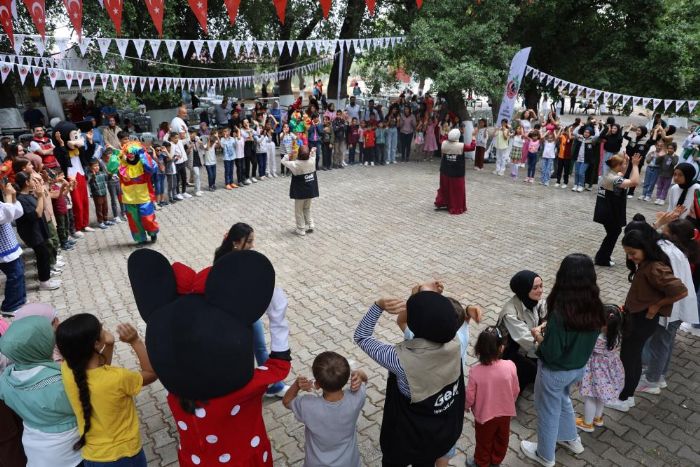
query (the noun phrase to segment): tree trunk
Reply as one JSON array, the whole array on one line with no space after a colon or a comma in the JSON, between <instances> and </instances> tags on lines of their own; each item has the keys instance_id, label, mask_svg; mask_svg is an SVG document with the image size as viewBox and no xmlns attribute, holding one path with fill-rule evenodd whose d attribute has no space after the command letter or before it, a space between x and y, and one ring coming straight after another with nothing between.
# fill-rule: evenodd
<instances>
[{"instance_id":1,"label":"tree trunk","mask_svg":"<svg viewBox=\"0 0 700 467\"><path fill-rule=\"evenodd\" d=\"M446 92L446 97L448 108L453 112L458 115L460 121L463 121L472 118L468 111L461 90L452 90Z\"/></svg>"},{"instance_id":2,"label":"tree trunk","mask_svg":"<svg viewBox=\"0 0 700 467\"><path fill-rule=\"evenodd\" d=\"M540 90L536 88L529 88L525 90L525 97L524 101L526 109L530 109L535 110L537 113L541 94Z\"/></svg>"},{"instance_id":3,"label":"tree trunk","mask_svg":"<svg viewBox=\"0 0 700 467\"><path fill-rule=\"evenodd\" d=\"M343 67L340 71L340 53L336 54L333 64L330 75L326 93L329 99L336 99L339 95L342 100L348 95L347 88L347 81L354 56L350 51L347 46L343 54ZM346 14L338 38L341 39L356 38L359 34L365 7L365 0L348 0ZM338 89L338 83L340 77L340 89ZM336 51L340 52L339 47Z\"/></svg>"},{"instance_id":4,"label":"tree trunk","mask_svg":"<svg viewBox=\"0 0 700 467\"><path fill-rule=\"evenodd\" d=\"M501 123L497 121L501 103L502 95L489 95L489 99L491 103L492 119L494 125L498 127Z\"/></svg>"}]
</instances>

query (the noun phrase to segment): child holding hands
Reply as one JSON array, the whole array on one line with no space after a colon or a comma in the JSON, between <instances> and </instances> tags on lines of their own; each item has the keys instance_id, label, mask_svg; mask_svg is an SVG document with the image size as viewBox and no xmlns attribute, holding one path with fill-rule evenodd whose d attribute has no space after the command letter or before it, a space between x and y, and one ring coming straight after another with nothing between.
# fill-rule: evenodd
<instances>
[{"instance_id":1,"label":"child holding hands","mask_svg":"<svg viewBox=\"0 0 700 467\"><path fill-rule=\"evenodd\" d=\"M366 397L367 374L360 370L351 371L348 361L342 356L334 352L327 351L320 354L315 358L312 367L314 381L299 376L284 396L283 401L284 406L292 411L297 419L305 425L305 467L357 467L361 465L356 433L356 424ZM300 390L312 391L312 389L322 389L322 396L308 395L296 398ZM349 379L350 389L343 389Z\"/></svg>"},{"instance_id":2,"label":"child holding hands","mask_svg":"<svg viewBox=\"0 0 700 467\"><path fill-rule=\"evenodd\" d=\"M140 363L141 372L111 366L115 338L109 331L105 330L99 320L93 314L76 314L60 324L56 331L56 343L65 360L60 367L67 396L77 418L80 438L74 447L75 451L81 449L86 467L105 465L121 460L135 467L147 467L146 457L143 452L134 397L141 391L142 387L155 381L157 377L153 370L144 344L134 327L129 324L119 324L117 330L120 340L132 346Z\"/></svg>"}]
</instances>

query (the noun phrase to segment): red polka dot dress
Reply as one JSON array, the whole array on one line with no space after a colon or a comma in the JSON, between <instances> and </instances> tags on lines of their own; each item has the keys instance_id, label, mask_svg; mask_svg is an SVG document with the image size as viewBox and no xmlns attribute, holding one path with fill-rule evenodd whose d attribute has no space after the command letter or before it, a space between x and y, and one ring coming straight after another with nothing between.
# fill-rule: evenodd
<instances>
[{"instance_id":1,"label":"red polka dot dress","mask_svg":"<svg viewBox=\"0 0 700 467\"><path fill-rule=\"evenodd\" d=\"M199 403L194 414L187 413L182 408L177 397L172 394L167 395L167 400L177 425L180 439L178 450L179 464L184 467L195 466L273 466L271 448L262 415L262 401L263 395L269 385L284 379L288 374L292 363L288 361L271 358L264 365L255 369L254 376L246 386L225 396Z\"/></svg>"}]
</instances>

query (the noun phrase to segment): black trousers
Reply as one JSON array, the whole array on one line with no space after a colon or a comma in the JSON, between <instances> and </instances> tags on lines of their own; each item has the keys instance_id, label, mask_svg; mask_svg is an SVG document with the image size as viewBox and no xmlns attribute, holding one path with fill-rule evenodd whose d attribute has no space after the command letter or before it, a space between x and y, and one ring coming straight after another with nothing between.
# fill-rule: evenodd
<instances>
[{"instance_id":1,"label":"black trousers","mask_svg":"<svg viewBox=\"0 0 700 467\"><path fill-rule=\"evenodd\" d=\"M622 228L618 222L614 224L605 224L604 227L606 231L606 235L602 242L598 251L595 256L595 264L608 265L613 251L620 235L622 231Z\"/></svg>"},{"instance_id":2,"label":"black trousers","mask_svg":"<svg viewBox=\"0 0 700 467\"><path fill-rule=\"evenodd\" d=\"M39 280L42 282L48 281L50 278L51 262L51 254L47 244L49 242L45 242L39 245L31 246L35 254L38 273Z\"/></svg>"},{"instance_id":3,"label":"black trousers","mask_svg":"<svg viewBox=\"0 0 700 467\"><path fill-rule=\"evenodd\" d=\"M413 133L406 134L404 133L399 133L399 137L401 152L400 150L401 160L404 161L409 161L411 149L411 144L413 137Z\"/></svg>"},{"instance_id":4,"label":"black trousers","mask_svg":"<svg viewBox=\"0 0 700 467\"><path fill-rule=\"evenodd\" d=\"M586 171L585 178L585 182L590 185L596 185L598 182L598 177L600 157L597 154L589 164Z\"/></svg>"},{"instance_id":5,"label":"black trousers","mask_svg":"<svg viewBox=\"0 0 700 467\"><path fill-rule=\"evenodd\" d=\"M646 319L646 310L635 313L629 313L625 314L626 321L624 327L623 336L620 353L620 357L623 364L625 375L625 384L622 391L619 396L619 400L626 400L634 395L642 373L642 351L645 343L652 335L658 326L659 320L658 314L652 319Z\"/></svg>"},{"instance_id":6,"label":"black trousers","mask_svg":"<svg viewBox=\"0 0 700 467\"><path fill-rule=\"evenodd\" d=\"M176 164L176 171L177 179L179 182L179 186L180 190L177 190L178 193L183 194L186 192L187 184L187 180L186 163Z\"/></svg>"},{"instance_id":7,"label":"black trousers","mask_svg":"<svg viewBox=\"0 0 700 467\"><path fill-rule=\"evenodd\" d=\"M571 173L572 167L572 159L561 159L557 158L556 179L557 183L561 183L562 179L562 172L563 174L563 183L568 185L569 181L569 177Z\"/></svg>"},{"instance_id":8,"label":"black trousers","mask_svg":"<svg viewBox=\"0 0 700 467\"><path fill-rule=\"evenodd\" d=\"M255 143L252 141L245 141L244 146L245 173L246 179L251 178L251 167L252 169L252 175L255 176L257 169L257 160L255 152Z\"/></svg>"},{"instance_id":9,"label":"black trousers","mask_svg":"<svg viewBox=\"0 0 700 467\"><path fill-rule=\"evenodd\" d=\"M521 392L531 384L535 382L537 371L537 359L533 358L530 358L515 351L503 355L503 359L510 360L515 364L519 382L520 392Z\"/></svg>"},{"instance_id":10,"label":"black trousers","mask_svg":"<svg viewBox=\"0 0 700 467\"><path fill-rule=\"evenodd\" d=\"M322 150L323 168L327 169L331 168L331 157L333 148L332 147L330 143L323 143L322 148Z\"/></svg>"},{"instance_id":11,"label":"black trousers","mask_svg":"<svg viewBox=\"0 0 700 467\"><path fill-rule=\"evenodd\" d=\"M242 183L246 180L245 165L245 161L243 158L239 158L234 160L235 165L237 174L238 182L239 185L244 184Z\"/></svg>"}]
</instances>

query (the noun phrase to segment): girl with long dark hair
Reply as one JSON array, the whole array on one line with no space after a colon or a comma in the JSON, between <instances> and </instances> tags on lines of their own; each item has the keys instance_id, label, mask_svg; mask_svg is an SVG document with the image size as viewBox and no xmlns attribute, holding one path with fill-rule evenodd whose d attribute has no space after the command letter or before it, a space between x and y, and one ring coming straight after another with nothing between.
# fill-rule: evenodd
<instances>
[{"instance_id":1,"label":"girl with long dark hair","mask_svg":"<svg viewBox=\"0 0 700 467\"><path fill-rule=\"evenodd\" d=\"M521 441L521 450L527 457L547 466L555 466L555 445L560 444L576 454L582 453L584 448L577 433L575 415L569 394L571 386L581 380L601 329L606 323L603 305L601 301L594 264L590 257L582 254L572 254L564 258L557 273L553 288L547 299L548 319L546 324L533 329L532 334L539 346L536 353L539 357L537 377L535 383L535 405L538 417L537 424L537 442Z\"/></svg>"},{"instance_id":2,"label":"girl with long dark hair","mask_svg":"<svg viewBox=\"0 0 700 467\"><path fill-rule=\"evenodd\" d=\"M232 226L215 252L214 264L226 255L235 252L255 249L255 233L252 227L245 223L239 222ZM261 318L256 321L253 325L253 337L255 358L258 366L264 365L269 357L266 344L264 325ZM288 302L286 295L281 287L275 287L271 302L266 312L267 315L273 314L285 316ZM269 386L265 394L266 397L283 397L289 388L283 381L279 381Z\"/></svg>"},{"instance_id":3,"label":"girl with long dark hair","mask_svg":"<svg viewBox=\"0 0 700 467\"><path fill-rule=\"evenodd\" d=\"M640 230L629 230L623 238L622 244L627 256L627 266L630 272L628 277L631 283L624 306L626 317L620 356L625 369L625 384L617 400L613 401L605 406L624 412L635 405L634 394L642 373L642 350L646 342L653 334L658 326L660 316L670 317L673 304L689 295L686 286L674 275L669 258L654 239Z\"/></svg>"},{"instance_id":4,"label":"girl with long dark hair","mask_svg":"<svg viewBox=\"0 0 700 467\"><path fill-rule=\"evenodd\" d=\"M114 336L106 330L94 315L84 313L72 316L59 325L56 331L56 343L64 359L61 370L65 390L78 422L80 438L74 445L74 450L81 450L86 467L111 466L120 460L133 467L147 466L139 430L139 422L134 399L144 386L156 381L157 377L151 366L145 346L132 324L119 324L117 330L120 340L131 345L139 361L141 371L137 372L117 367L111 366L114 343Z\"/></svg>"}]
</instances>

